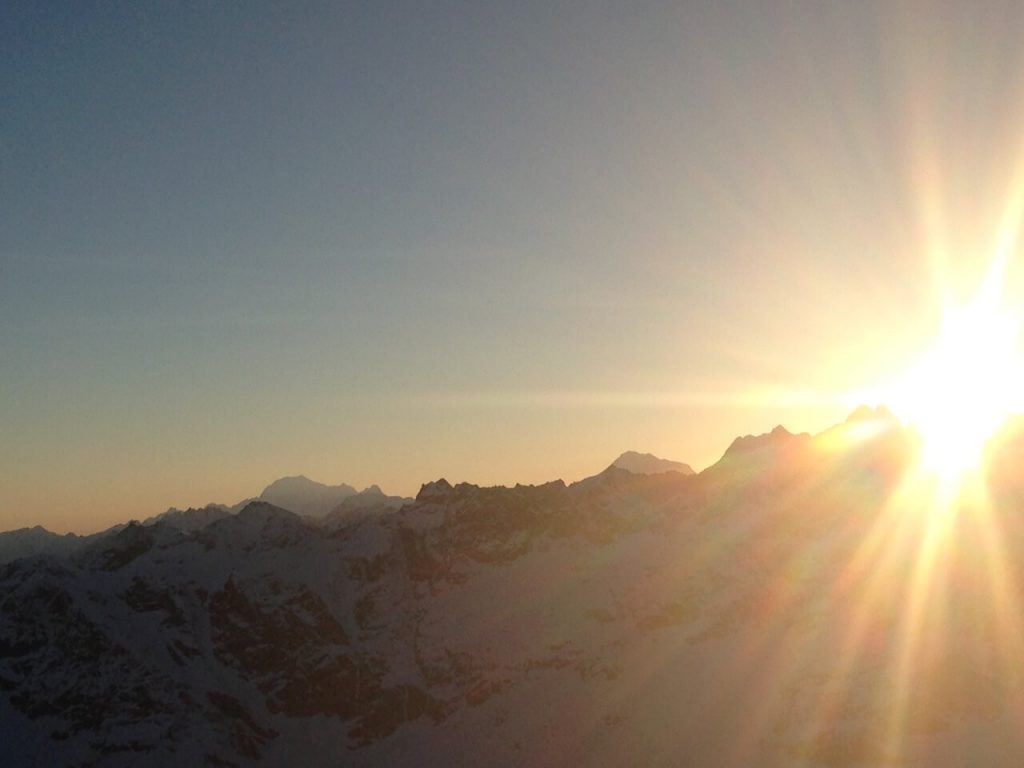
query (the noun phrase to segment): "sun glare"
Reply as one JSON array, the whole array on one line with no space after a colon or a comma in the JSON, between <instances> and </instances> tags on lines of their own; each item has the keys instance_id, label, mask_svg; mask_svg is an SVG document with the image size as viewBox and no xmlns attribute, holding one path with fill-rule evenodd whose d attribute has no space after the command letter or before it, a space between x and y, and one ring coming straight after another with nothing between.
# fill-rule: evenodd
<instances>
[{"instance_id":1,"label":"sun glare","mask_svg":"<svg viewBox=\"0 0 1024 768\"><path fill-rule=\"evenodd\" d=\"M937 338L911 369L884 395L894 410L916 428L922 439L922 465L947 478L953 478L976 468L987 440L1000 426L1009 414L1020 409L1024 387L1024 364L1018 351L1021 325L1019 314L1001 305L997 291L991 286L985 288L967 305L946 307Z\"/></svg>"}]
</instances>

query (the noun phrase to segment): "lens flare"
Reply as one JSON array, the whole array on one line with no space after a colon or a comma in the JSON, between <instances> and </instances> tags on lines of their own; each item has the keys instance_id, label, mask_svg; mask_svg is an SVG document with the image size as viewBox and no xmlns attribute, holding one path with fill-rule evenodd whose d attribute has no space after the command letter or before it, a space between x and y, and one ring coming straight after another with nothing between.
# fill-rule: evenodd
<instances>
[{"instance_id":1,"label":"lens flare","mask_svg":"<svg viewBox=\"0 0 1024 768\"><path fill-rule=\"evenodd\" d=\"M1001 304L995 286L987 286L967 305L947 307L936 339L912 368L880 396L899 414L913 425L922 438L922 463L924 467L950 479L977 468L985 443L1011 413L1020 410L1024 388L1024 363L1019 352L1021 320L1018 312Z\"/></svg>"}]
</instances>

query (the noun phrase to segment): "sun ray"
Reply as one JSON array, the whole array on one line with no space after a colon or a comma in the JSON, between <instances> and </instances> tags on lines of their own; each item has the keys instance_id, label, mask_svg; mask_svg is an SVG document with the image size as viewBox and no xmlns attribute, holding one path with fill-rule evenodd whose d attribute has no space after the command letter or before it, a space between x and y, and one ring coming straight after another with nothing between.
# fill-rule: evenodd
<instances>
[{"instance_id":1,"label":"sun ray","mask_svg":"<svg viewBox=\"0 0 1024 768\"><path fill-rule=\"evenodd\" d=\"M897 755L903 754L907 733L907 717L916 673L923 657L922 648L926 636L925 629L934 606L932 599L938 592L943 559L949 552L949 539L958 508L955 500L947 497L937 478L931 477L935 490L930 492L927 487L929 479L926 473L918 471L921 487L920 500L927 502L918 506L916 513L925 517L922 538L915 557L910 581L906 594L906 605L899 629L898 644L896 652L893 690L890 696L886 740L888 751Z\"/></svg>"},{"instance_id":2,"label":"sun ray","mask_svg":"<svg viewBox=\"0 0 1024 768\"><path fill-rule=\"evenodd\" d=\"M998 632L996 647L1002 666L1002 677L1011 686L1018 686L1024 679L1024 623L1021 619L1021 605L1007 555L1006 546L1007 533L1000 521L998 512L985 484L979 481L972 496L978 501L971 510L975 517L973 529L982 541L983 552L975 554L983 559L987 585Z\"/></svg>"}]
</instances>

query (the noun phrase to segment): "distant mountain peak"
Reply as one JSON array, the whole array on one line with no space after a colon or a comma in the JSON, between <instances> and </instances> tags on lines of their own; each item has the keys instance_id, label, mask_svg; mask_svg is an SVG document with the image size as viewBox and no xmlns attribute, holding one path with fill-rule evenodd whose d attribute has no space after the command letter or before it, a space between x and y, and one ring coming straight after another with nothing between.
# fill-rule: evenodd
<instances>
[{"instance_id":1,"label":"distant mountain peak","mask_svg":"<svg viewBox=\"0 0 1024 768\"><path fill-rule=\"evenodd\" d=\"M896 417L885 405L877 405L873 407L861 403L849 415L846 419L846 424L862 422L873 422L880 421L884 422L899 423Z\"/></svg>"},{"instance_id":2,"label":"distant mountain peak","mask_svg":"<svg viewBox=\"0 0 1024 768\"><path fill-rule=\"evenodd\" d=\"M344 483L335 486L331 486L312 480L305 475L299 474L300 475L286 476L276 480L266 487L260 497L264 498L269 494L284 490L291 490L298 489L320 491L327 489L338 491L343 489L355 494L356 488Z\"/></svg>"},{"instance_id":3,"label":"distant mountain peak","mask_svg":"<svg viewBox=\"0 0 1024 768\"><path fill-rule=\"evenodd\" d=\"M694 470L688 465L684 463L660 458L652 454L633 451L626 451L617 458L610 466L625 470L634 474L641 474L645 475L658 474L666 472L676 472L686 475L694 474Z\"/></svg>"},{"instance_id":4,"label":"distant mountain peak","mask_svg":"<svg viewBox=\"0 0 1024 768\"><path fill-rule=\"evenodd\" d=\"M322 517L337 507L346 498L354 495L358 492L353 486L343 483L339 485L331 486L314 481L303 475L295 475L281 478L268 485L260 495L259 499L300 515Z\"/></svg>"}]
</instances>

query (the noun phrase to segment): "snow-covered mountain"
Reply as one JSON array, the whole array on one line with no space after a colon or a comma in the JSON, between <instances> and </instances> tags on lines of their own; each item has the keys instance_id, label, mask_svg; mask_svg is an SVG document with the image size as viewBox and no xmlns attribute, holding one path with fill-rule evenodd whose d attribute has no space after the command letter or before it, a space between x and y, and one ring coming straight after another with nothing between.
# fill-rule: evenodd
<instances>
[{"instance_id":1,"label":"snow-covered mountain","mask_svg":"<svg viewBox=\"0 0 1024 768\"><path fill-rule=\"evenodd\" d=\"M1020 492L995 490L983 527L971 513L940 522L950 548L937 550L935 520L908 503L902 478L916 451L914 436L879 417L868 430L860 420L812 437L781 432L736 442L717 464L699 474L636 474L615 466L579 483L487 488L435 480L400 508L329 526L261 500L195 529L133 523L64 557L40 556L0 566L0 742L9 765L618 766L1020 765L1024 750L1018 715L1024 708L1024 647L1017 631L1024 550Z\"/></svg>"},{"instance_id":2,"label":"snow-covered mountain","mask_svg":"<svg viewBox=\"0 0 1024 768\"><path fill-rule=\"evenodd\" d=\"M356 494L358 490L347 484L330 486L311 480L303 475L280 478L265 488L258 498L262 500L304 516L321 517L332 511L345 499Z\"/></svg>"},{"instance_id":3,"label":"snow-covered mountain","mask_svg":"<svg viewBox=\"0 0 1024 768\"><path fill-rule=\"evenodd\" d=\"M306 517L322 518L324 524L333 528L363 515L394 510L409 502L411 498L386 495L376 484L358 492L350 485L327 486L302 476L280 478L266 487L260 496L249 498L231 505L212 503L203 507L182 509L171 507L164 512L142 520L144 527L160 523L187 533L197 531L218 520L236 514L253 501L262 500ZM0 564L35 555L69 556L95 539L105 537L120 530L125 524L119 524L109 529L91 535L56 534L40 526L0 532Z\"/></svg>"},{"instance_id":4,"label":"snow-covered mountain","mask_svg":"<svg viewBox=\"0 0 1024 768\"><path fill-rule=\"evenodd\" d=\"M687 475L694 474L694 470L689 465L679 462L660 458L649 453L641 453L633 451L627 451L620 455L611 465L626 470L635 474L657 474L665 472L677 472Z\"/></svg>"}]
</instances>

